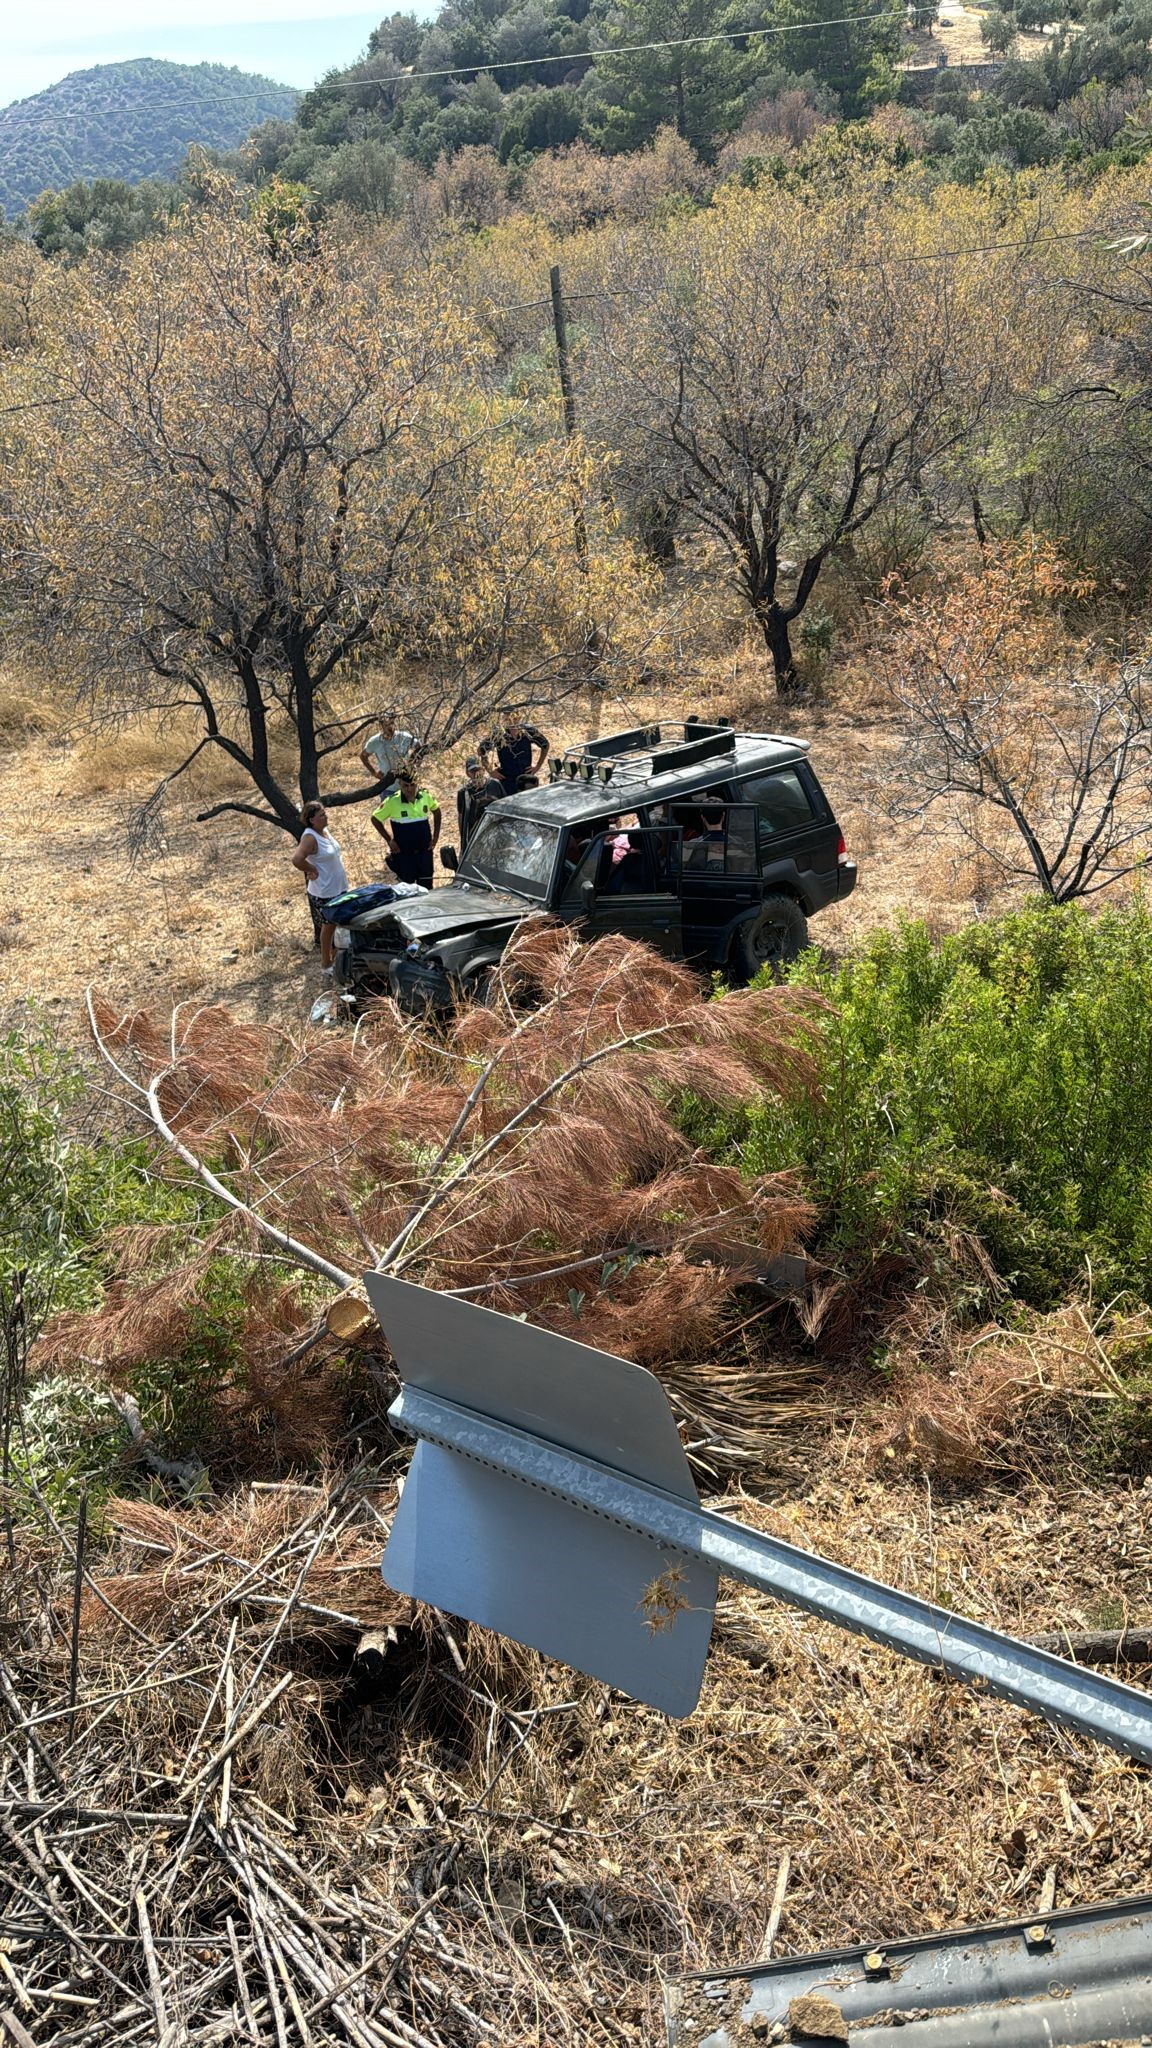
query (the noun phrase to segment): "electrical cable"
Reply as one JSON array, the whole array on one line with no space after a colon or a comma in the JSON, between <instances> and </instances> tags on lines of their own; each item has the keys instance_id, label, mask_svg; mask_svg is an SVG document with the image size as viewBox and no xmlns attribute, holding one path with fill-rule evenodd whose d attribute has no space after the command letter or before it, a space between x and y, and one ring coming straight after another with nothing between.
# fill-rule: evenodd
<instances>
[{"instance_id":1,"label":"electrical cable","mask_svg":"<svg viewBox=\"0 0 1152 2048\"><path fill-rule=\"evenodd\" d=\"M1049 244L1098 239L1103 231L1099 227L1074 231L1061 231L1022 237L1006 241L877 258L865 263L837 267L837 275L859 274L874 269L886 269L896 265L912 265L1022 249L1028 250ZM579 301L638 297L634 290L621 289L616 291L564 291L565 302L571 305ZM551 297L544 297L537 300L506 305L488 305L485 310L490 314L508 314L551 307Z\"/></svg>"},{"instance_id":2,"label":"electrical cable","mask_svg":"<svg viewBox=\"0 0 1152 2048\"><path fill-rule=\"evenodd\" d=\"M936 15L938 7L930 0L922 4L908 4L898 11L888 7L827 19L712 32L703 35L511 59L462 64L419 72L403 69L386 76L322 81L307 89L278 88L295 91L299 100L313 92L363 91L374 86L381 89L419 82L529 68L549 64L571 65L633 54L812 32L833 27L887 21L898 27L911 16ZM229 106L266 99L267 90L200 96L195 104ZM186 99L175 96L168 100L158 97L147 101L148 108L188 105Z\"/></svg>"}]
</instances>

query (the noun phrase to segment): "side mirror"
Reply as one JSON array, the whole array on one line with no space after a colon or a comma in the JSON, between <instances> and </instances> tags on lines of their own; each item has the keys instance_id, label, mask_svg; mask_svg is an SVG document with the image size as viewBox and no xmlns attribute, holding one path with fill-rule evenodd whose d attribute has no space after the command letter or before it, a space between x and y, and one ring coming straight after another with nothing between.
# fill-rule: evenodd
<instances>
[{"instance_id":1,"label":"side mirror","mask_svg":"<svg viewBox=\"0 0 1152 2048\"><path fill-rule=\"evenodd\" d=\"M581 884L580 893L584 914L589 917L594 909L596 898L596 890L594 880L586 879Z\"/></svg>"},{"instance_id":2,"label":"side mirror","mask_svg":"<svg viewBox=\"0 0 1152 2048\"><path fill-rule=\"evenodd\" d=\"M455 847L448 845L440 849L440 862L443 868L451 872L456 872L459 865L458 855Z\"/></svg>"}]
</instances>

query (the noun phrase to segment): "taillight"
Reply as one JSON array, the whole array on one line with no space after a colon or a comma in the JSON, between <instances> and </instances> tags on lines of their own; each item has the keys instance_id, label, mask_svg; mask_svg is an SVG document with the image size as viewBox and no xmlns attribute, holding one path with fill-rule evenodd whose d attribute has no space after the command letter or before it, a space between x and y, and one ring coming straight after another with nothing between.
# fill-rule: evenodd
<instances>
[{"instance_id":1,"label":"taillight","mask_svg":"<svg viewBox=\"0 0 1152 2048\"><path fill-rule=\"evenodd\" d=\"M848 858L846 843L843 833L840 833L838 840L837 859L839 864L843 864L847 862Z\"/></svg>"}]
</instances>

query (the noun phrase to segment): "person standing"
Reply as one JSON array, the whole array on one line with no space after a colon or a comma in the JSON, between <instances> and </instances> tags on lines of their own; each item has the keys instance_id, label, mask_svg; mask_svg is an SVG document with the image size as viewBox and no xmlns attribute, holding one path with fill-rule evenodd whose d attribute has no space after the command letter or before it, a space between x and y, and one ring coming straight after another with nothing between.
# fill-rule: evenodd
<instances>
[{"instance_id":1,"label":"person standing","mask_svg":"<svg viewBox=\"0 0 1152 2048\"><path fill-rule=\"evenodd\" d=\"M330 978L333 972L335 927L326 917L328 903L348 890L349 885L339 845L328 829L328 818L324 805L316 799L303 805L300 816L302 832L291 864L305 875L307 893L314 918L319 920L322 978Z\"/></svg>"},{"instance_id":2,"label":"person standing","mask_svg":"<svg viewBox=\"0 0 1152 2048\"><path fill-rule=\"evenodd\" d=\"M504 795L504 788L498 780L487 773L479 756L471 756L466 763L466 781L457 792L456 801L461 856L489 804Z\"/></svg>"},{"instance_id":3,"label":"person standing","mask_svg":"<svg viewBox=\"0 0 1152 2048\"><path fill-rule=\"evenodd\" d=\"M498 774L505 794L513 794L523 786L524 777L538 777L550 750L550 742L540 728L525 723L519 716L510 716L504 725L481 743L480 752L486 763L488 755L495 754ZM533 760L534 748L540 750Z\"/></svg>"},{"instance_id":4,"label":"person standing","mask_svg":"<svg viewBox=\"0 0 1152 2048\"><path fill-rule=\"evenodd\" d=\"M416 741L411 731L397 729L395 711L389 710L380 714L379 729L366 740L360 755L361 762L380 782L380 798L386 798L396 793L401 769L415 765L412 758L416 751Z\"/></svg>"},{"instance_id":5,"label":"person standing","mask_svg":"<svg viewBox=\"0 0 1152 2048\"><path fill-rule=\"evenodd\" d=\"M400 775L398 793L385 799L372 813L372 824L388 846L387 866L398 880L431 888L433 883L433 852L439 838L442 819L440 807L429 791L419 786L412 770L406 769Z\"/></svg>"}]
</instances>

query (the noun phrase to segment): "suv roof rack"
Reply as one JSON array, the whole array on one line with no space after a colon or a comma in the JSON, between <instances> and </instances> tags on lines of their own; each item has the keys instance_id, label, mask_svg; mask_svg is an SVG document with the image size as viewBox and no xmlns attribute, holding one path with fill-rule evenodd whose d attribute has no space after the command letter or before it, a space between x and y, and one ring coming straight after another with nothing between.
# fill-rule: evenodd
<instances>
[{"instance_id":1,"label":"suv roof rack","mask_svg":"<svg viewBox=\"0 0 1152 2048\"><path fill-rule=\"evenodd\" d=\"M730 754L735 750L736 734L728 720L709 724L695 717L682 721L664 721L615 733L565 749L562 758L550 761L550 780L645 782L661 774L674 772L716 756Z\"/></svg>"}]
</instances>

